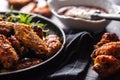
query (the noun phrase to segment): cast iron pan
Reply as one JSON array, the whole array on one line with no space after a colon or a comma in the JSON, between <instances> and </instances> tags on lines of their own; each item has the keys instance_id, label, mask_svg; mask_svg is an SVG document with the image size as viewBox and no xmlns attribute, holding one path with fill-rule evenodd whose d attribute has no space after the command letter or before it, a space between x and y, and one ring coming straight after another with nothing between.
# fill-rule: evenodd
<instances>
[{"instance_id":1,"label":"cast iron pan","mask_svg":"<svg viewBox=\"0 0 120 80\"><path fill-rule=\"evenodd\" d=\"M37 75L39 72L39 74L41 77L45 75L43 74L47 74L49 71L49 70L53 69L52 68L54 64L54 68L56 64L57 65L56 63L59 63L57 62L57 58L58 58L62 55L62 51L64 48L66 40L65 36L64 31L53 22L49 19L45 17L39 15L33 14L29 14L33 17L33 21L36 21L34 22L40 21L42 23L47 24L45 28L45 29L49 29L49 33L51 34L55 34L59 36L60 38L61 40L62 38L62 45L60 49L52 56L46 60L41 63L31 67L19 70L7 72L4 72L0 73L0 80L2 79L9 78L7 79L14 78L14 80L16 76L16 79L18 80L17 78L23 78L21 77L25 78L26 76L29 77L31 77L27 75L29 75L34 76L32 75ZM22 12L14 11L12 12L17 15L18 14ZM0 12L0 14L4 14L9 12L9 11L7 12ZM21 13L24 14L28 14L26 13Z\"/></svg>"}]
</instances>

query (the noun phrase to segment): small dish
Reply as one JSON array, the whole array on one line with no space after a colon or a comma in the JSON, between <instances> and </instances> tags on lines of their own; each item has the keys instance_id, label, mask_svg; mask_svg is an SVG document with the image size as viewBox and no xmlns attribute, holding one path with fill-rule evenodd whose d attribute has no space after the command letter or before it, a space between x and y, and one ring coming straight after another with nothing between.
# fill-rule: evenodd
<instances>
[{"instance_id":1,"label":"small dish","mask_svg":"<svg viewBox=\"0 0 120 80\"><path fill-rule=\"evenodd\" d=\"M53 14L59 19L60 19L61 22L67 27L73 29L78 29L82 30L91 31L97 33L103 31L108 24L109 24L111 20L107 20L103 19L99 20L90 20L79 18L70 17L62 16L58 14L58 10L63 7L70 6L81 6L79 5L87 6L91 6L98 7L105 10L109 13L113 13L116 14L120 11L120 7L116 5L108 0L98 0L100 1L96 0L90 0L92 1L86 0L48 0L48 4Z\"/></svg>"}]
</instances>

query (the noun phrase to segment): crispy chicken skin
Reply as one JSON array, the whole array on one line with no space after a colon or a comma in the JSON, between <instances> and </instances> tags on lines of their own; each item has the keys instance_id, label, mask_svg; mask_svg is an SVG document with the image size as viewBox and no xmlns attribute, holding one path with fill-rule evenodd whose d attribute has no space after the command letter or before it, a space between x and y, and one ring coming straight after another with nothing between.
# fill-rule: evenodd
<instances>
[{"instance_id":1,"label":"crispy chicken skin","mask_svg":"<svg viewBox=\"0 0 120 80\"><path fill-rule=\"evenodd\" d=\"M95 46L94 44L94 48L98 48L104 44L107 43L112 42L119 41L119 40L118 36L114 33L104 33L100 41L101 42L98 42Z\"/></svg>"},{"instance_id":2,"label":"crispy chicken skin","mask_svg":"<svg viewBox=\"0 0 120 80\"><path fill-rule=\"evenodd\" d=\"M9 38L8 36L8 39L11 43L14 48L19 56L20 57L24 55L27 49L27 48L24 47L19 41L20 40L16 40L18 39L13 35L12 34Z\"/></svg>"},{"instance_id":3,"label":"crispy chicken skin","mask_svg":"<svg viewBox=\"0 0 120 80\"><path fill-rule=\"evenodd\" d=\"M14 63L15 64L18 60L19 58L16 52L13 47L12 47L10 42L9 41L4 35L0 34L0 62L2 63L3 67L8 69L12 67Z\"/></svg>"},{"instance_id":4,"label":"crispy chicken skin","mask_svg":"<svg viewBox=\"0 0 120 80\"><path fill-rule=\"evenodd\" d=\"M99 48L95 49L93 53L91 55L92 58L94 58L98 56L99 55L113 55L115 57L119 58L120 56L120 41L116 42L110 42L105 44Z\"/></svg>"},{"instance_id":5,"label":"crispy chicken skin","mask_svg":"<svg viewBox=\"0 0 120 80\"><path fill-rule=\"evenodd\" d=\"M91 55L91 56L94 60L94 66L93 64L92 69L98 73L100 75L104 77L108 76L115 73L116 72L120 70L120 42L117 35L113 33L105 33L104 35L103 33L102 39L94 46L96 46L95 49Z\"/></svg>"},{"instance_id":6,"label":"crispy chicken skin","mask_svg":"<svg viewBox=\"0 0 120 80\"><path fill-rule=\"evenodd\" d=\"M29 26L24 24L18 23L19 24L15 24L14 29L15 33L15 37L23 44L25 44L23 45L37 52L37 54L47 54L48 53L48 49L46 44L45 43L36 33L37 32L34 32L32 28Z\"/></svg>"},{"instance_id":7,"label":"crispy chicken skin","mask_svg":"<svg viewBox=\"0 0 120 80\"><path fill-rule=\"evenodd\" d=\"M106 76L113 74L118 71L120 70L120 59L118 59L112 56L104 55L100 55L98 56L97 56L94 62L94 65L92 67L93 70L100 74L100 75L105 77Z\"/></svg>"},{"instance_id":8,"label":"crispy chicken skin","mask_svg":"<svg viewBox=\"0 0 120 80\"><path fill-rule=\"evenodd\" d=\"M50 55L49 56L56 52L60 47L62 45L58 36L56 35L48 35L45 39L44 41L46 42L48 49L48 54L46 55Z\"/></svg>"},{"instance_id":9,"label":"crispy chicken skin","mask_svg":"<svg viewBox=\"0 0 120 80\"><path fill-rule=\"evenodd\" d=\"M36 32L38 36L39 36L42 40L44 36L44 33L43 29L39 26L40 27L36 26L32 26L32 28L34 31L35 32Z\"/></svg>"},{"instance_id":10,"label":"crispy chicken skin","mask_svg":"<svg viewBox=\"0 0 120 80\"><path fill-rule=\"evenodd\" d=\"M0 34L5 34L3 35L8 36L8 33L10 35L13 30L14 24L15 23L3 21L0 21Z\"/></svg>"}]
</instances>

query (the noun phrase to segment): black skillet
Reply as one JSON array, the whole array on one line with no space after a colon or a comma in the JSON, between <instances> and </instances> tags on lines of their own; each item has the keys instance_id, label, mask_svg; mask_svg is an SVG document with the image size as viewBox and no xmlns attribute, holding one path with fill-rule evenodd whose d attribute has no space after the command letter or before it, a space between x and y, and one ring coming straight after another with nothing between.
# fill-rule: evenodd
<instances>
[{"instance_id":1,"label":"black skillet","mask_svg":"<svg viewBox=\"0 0 120 80\"><path fill-rule=\"evenodd\" d=\"M47 24L45 28L45 29L49 29L49 33L51 34L55 34L59 36L60 38L61 40L62 38L62 45L60 49L52 56L46 60L41 63L31 67L19 70L7 72L4 72L0 73L0 80L5 79L11 79L15 78L13 79L17 78L15 79L18 80L21 78L21 79L23 78L27 79L24 77L30 77L28 78L33 77L35 76L33 75L38 75L38 73L40 77L41 77L50 72L51 71L53 66L54 66L54 67L58 65L55 63L59 63L58 60L61 55L63 55L62 52L62 51L64 48L66 40L64 32L62 29L49 19L45 17L39 15L33 14L29 14L33 17L33 21L35 21L35 22L39 21L44 24ZM14 11L12 12L17 15L18 14L22 12ZM0 14L5 14L9 12L9 11L7 12L0 12ZM24 14L28 14L26 13L21 13Z\"/></svg>"}]
</instances>

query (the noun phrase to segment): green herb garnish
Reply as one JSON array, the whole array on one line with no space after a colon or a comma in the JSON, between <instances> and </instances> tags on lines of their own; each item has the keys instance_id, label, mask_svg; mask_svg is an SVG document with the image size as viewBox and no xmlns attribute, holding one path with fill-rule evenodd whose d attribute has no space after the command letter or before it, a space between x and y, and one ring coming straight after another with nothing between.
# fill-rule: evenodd
<instances>
[{"instance_id":1,"label":"green herb garnish","mask_svg":"<svg viewBox=\"0 0 120 80\"><path fill-rule=\"evenodd\" d=\"M42 28L43 30L45 27L47 25L39 22L41 21L33 22L33 18L30 14L26 14L20 13L17 15L16 16L13 12L13 7L11 6L10 12L3 15L2 13L0 16L4 21L18 23L22 23L32 26L37 26ZM48 34L48 30L44 30L46 31L42 30L46 33L47 36Z\"/></svg>"},{"instance_id":2,"label":"green herb garnish","mask_svg":"<svg viewBox=\"0 0 120 80\"><path fill-rule=\"evenodd\" d=\"M18 17L19 15L19 21L17 22L24 23L30 25L31 25L31 21L32 19L29 14L24 15L20 13L19 13Z\"/></svg>"},{"instance_id":3,"label":"green herb garnish","mask_svg":"<svg viewBox=\"0 0 120 80\"><path fill-rule=\"evenodd\" d=\"M1 19L2 17L4 21L13 22L23 23L31 26L36 25L34 26L39 26L43 28L45 25L45 24L39 22L41 21L33 22L32 23L32 19L33 19L30 14L25 14L19 13L18 15L14 15L14 14L10 12L8 15L8 13L4 15L0 15Z\"/></svg>"}]
</instances>

